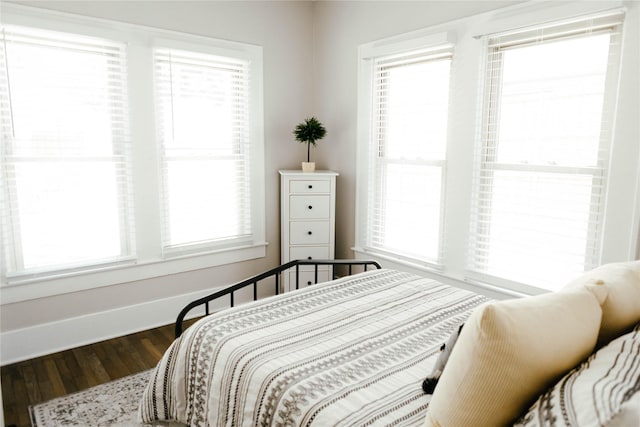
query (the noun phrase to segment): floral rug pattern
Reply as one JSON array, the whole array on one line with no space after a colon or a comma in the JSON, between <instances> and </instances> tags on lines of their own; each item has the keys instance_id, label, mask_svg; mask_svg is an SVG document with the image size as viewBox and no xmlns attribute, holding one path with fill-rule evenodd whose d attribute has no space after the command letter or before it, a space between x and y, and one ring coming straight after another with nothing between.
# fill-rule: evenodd
<instances>
[{"instance_id":1,"label":"floral rug pattern","mask_svg":"<svg viewBox=\"0 0 640 427\"><path fill-rule=\"evenodd\" d=\"M145 425L138 422L138 406L151 371L145 371L85 390L35 405L30 408L32 424L35 427L73 426L140 426ZM158 423L157 426L179 425L178 424Z\"/></svg>"}]
</instances>

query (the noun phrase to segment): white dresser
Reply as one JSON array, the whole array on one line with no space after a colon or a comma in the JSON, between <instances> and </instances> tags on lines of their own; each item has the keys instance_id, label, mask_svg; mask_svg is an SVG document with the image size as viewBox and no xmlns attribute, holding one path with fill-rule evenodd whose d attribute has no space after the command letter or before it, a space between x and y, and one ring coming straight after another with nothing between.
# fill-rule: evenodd
<instances>
[{"instance_id":1,"label":"white dresser","mask_svg":"<svg viewBox=\"0 0 640 427\"><path fill-rule=\"evenodd\" d=\"M281 170L281 248L281 264L296 259L333 259L335 244L335 194L337 173L332 171L318 171L311 173L293 170ZM315 282L313 267L300 267L299 287L305 287ZM295 270L283 278L284 291L295 290ZM318 282L326 281L331 278L331 267L320 267L318 273Z\"/></svg>"}]
</instances>

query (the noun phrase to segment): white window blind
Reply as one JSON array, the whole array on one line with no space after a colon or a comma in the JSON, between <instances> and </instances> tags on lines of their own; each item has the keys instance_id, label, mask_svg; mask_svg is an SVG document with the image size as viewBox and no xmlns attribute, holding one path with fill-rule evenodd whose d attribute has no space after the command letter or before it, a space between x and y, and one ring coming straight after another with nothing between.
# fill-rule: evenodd
<instances>
[{"instance_id":1,"label":"white window blind","mask_svg":"<svg viewBox=\"0 0 640 427\"><path fill-rule=\"evenodd\" d=\"M391 253L435 264L440 263L441 251L442 216L444 193L444 180L449 92L449 81L453 47L447 46L378 57L373 60L373 103L370 136L371 149L370 184L367 236L367 247L375 251Z\"/></svg>"},{"instance_id":2,"label":"white window blind","mask_svg":"<svg viewBox=\"0 0 640 427\"><path fill-rule=\"evenodd\" d=\"M128 112L125 51L123 45L106 40L3 24L0 57L1 128L2 144L0 156L2 205L0 211L2 225L3 261L7 276L37 274L44 271L72 269L83 266L114 262L131 256L134 252L132 241L132 208L130 188L130 144L127 117Z\"/></svg>"},{"instance_id":3,"label":"white window blind","mask_svg":"<svg viewBox=\"0 0 640 427\"><path fill-rule=\"evenodd\" d=\"M599 265L605 209L604 205L618 73L622 13L607 15L485 37L487 56L484 118L479 139L482 148L477 152L475 168L477 172L474 187L468 269L492 277L549 289L556 288L585 270Z\"/></svg>"},{"instance_id":4,"label":"white window blind","mask_svg":"<svg viewBox=\"0 0 640 427\"><path fill-rule=\"evenodd\" d=\"M163 187L163 246L165 254L209 247L213 249L250 238L252 233L251 210L249 86L249 61L181 50L158 48L154 52L156 90L157 136L160 149Z\"/></svg>"}]
</instances>

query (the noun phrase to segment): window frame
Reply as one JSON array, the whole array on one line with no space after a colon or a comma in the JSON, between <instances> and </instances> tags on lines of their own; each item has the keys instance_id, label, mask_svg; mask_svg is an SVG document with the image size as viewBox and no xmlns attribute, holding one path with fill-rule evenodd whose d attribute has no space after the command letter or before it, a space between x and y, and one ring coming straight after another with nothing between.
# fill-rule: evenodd
<instances>
[{"instance_id":1,"label":"window frame","mask_svg":"<svg viewBox=\"0 0 640 427\"><path fill-rule=\"evenodd\" d=\"M37 44L43 37L47 37L39 46L54 49L62 43L72 51L76 52L90 44L89 52L108 52L103 54L109 57L109 68L113 67L114 59L120 72L115 79L113 74L105 83L116 83L123 90L107 101L108 121L118 123L109 130L119 136L112 136L109 142L111 152L84 154L76 153L71 156L58 153L48 153L38 146L26 149L27 153L17 155L17 159L2 164L6 169L4 179L17 182L17 165L29 163L33 161L49 165L61 162L88 166L97 162L112 165L115 173L113 184L116 197L116 216L118 224L120 253L83 261L70 260L53 264L24 267L24 242L20 225L22 218L17 214L9 213L3 217L2 229L4 257L2 265L8 280L40 277L63 272L79 271L89 265L95 266L116 265L129 262L135 257L135 248L133 220L133 206L129 197L131 190L131 140L129 136L127 79L125 46L120 42L74 34L71 40L66 34L45 32L29 27L6 25L10 32L16 34L18 39L31 40L35 36ZM18 204L12 205L14 213L21 203L18 197L18 186L6 186L4 189L7 200L18 200ZM14 113L10 85L7 103L11 122L3 132L14 132ZM8 143L5 149L10 156L16 145ZM124 113L119 113L119 105L124 106ZM11 82L11 75L7 73L7 83ZM25 142L25 146L29 147L31 139Z\"/></svg>"},{"instance_id":2,"label":"window frame","mask_svg":"<svg viewBox=\"0 0 640 427\"><path fill-rule=\"evenodd\" d=\"M357 186L356 191L355 243L353 249L358 258L375 258L391 268L401 268L457 286L499 298L545 293L547 289L498 279L467 270L467 251L471 220L475 142L482 127L484 76L481 72L484 66L483 35L494 34L555 22L622 11L626 13L623 29L619 87L632 87L638 78L634 71L637 57L632 51L639 46L635 39L640 21L640 7L617 1L607 4L577 2L549 5L525 3L364 44L360 46L358 60ZM392 253L376 253L366 247L366 199L369 189L366 180L370 165L362 159L367 156L368 127L371 111L370 83L371 75L367 67L367 50L373 47L383 48L397 42L407 44L418 38L439 33L451 33L456 41L453 61L449 135L447 150L447 182L444 255L441 268ZM607 199L603 202L608 214L602 224L603 242L600 263L636 260L640 255L640 182L640 148L632 142L640 138L640 130L637 126L637 100L619 88L619 97L615 102L616 118L611 130L613 151L609 160L614 166L609 169ZM629 184L631 178L639 181L637 185Z\"/></svg>"},{"instance_id":3,"label":"window frame","mask_svg":"<svg viewBox=\"0 0 640 427\"><path fill-rule=\"evenodd\" d=\"M379 153L381 140L372 130L379 121L375 117L377 108L371 106L377 103L377 93L374 87L377 77L377 61L396 56L401 58L415 54L435 57L424 62L440 60L437 56L445 54L450 60L454 50L455 38L454 34L449 32L426 33L417 32L408 37L392 38L360 46L358 51L359 59L359 106L363 103L367 103L366 116L359 107L358 117L358 171L365 171L367 179L361 179L364 175L359 172L356 209L356 231L358 248L366 253L383 257L392 257L436 269L440 268L443 250L442 249L446 195L447 156L445 151L444 159L406 159L390 158ZM431 168L439 168L441 177L440 188L440 210L438 252L435 259L424 257L417 258L405 253L392 252L388 248L375 244L372 231L376 218L370 213L378 207L375 190L382 177L378 174L379 166L386 166L390 164L416 165ZM452 65L449 74L450 79Z\"/></svg>"},{"instance_id":4,"label":"window frame","mask_svg":"<svg viewBox=\"0 0 640 427\"><path fill-rule=\"evenodd\" d=\"M208 55L224 60L229 59L236 63L236 67L241 68L245 77L243 89L247 90L247 97L242 99L247 110L242 129L246 134L245 138L248 142L237 141L232 156L237 158L245 167L244 179L252 182L260 179L250 166L256 154L250 141L254 139L252 123L252 119L256 112L252 105L251 97L252 93L249 89L251 82L251 75L256 73L251 55L247 55L229 52L219 49L212 49L205 45L191 43L177 42L173 40L156 38L153 43L154 73L154 98L156 105L156 144L160 160L158 161L161 193L160 198L162 206L160 219L161 223L162 251L163 257L170 258L177 257L204 251L219 250L240 245L251 244L251 232L218 240L202 241L173 244L169 243L170 227L170 219L168 211L169 193L168 161L166 155L163 151L163 141L160 130L159 105L159 96L157 85L160 77L156 71L158 51L177 51ZM260 227L252 214L249 222L250 231ZM240 202L252 206L255 201L250 198Z\"/></svg>"},{"instance_id":5,"label":"window frame","mask_svg":"<svg viewBox=\"0 0 640 427\"><path fill-rule=\"evenodd\" d=\"M266 253L265 228L266 221L265 214L264 158L262 47L254 45L206 37L103 19L94 18L19 5L2 4L2 23L108 39L126 44L130 114L129 118L133 152L132 172L135 218L135 238L136 256L117 264L91 265L34 276L7 277L3 265L0 277L0 287L2 291L2 305L33 299L164 276L264 257ZM164 255L161 246L160 227L159 172L149 174L149 171L159 171L159 158L155 143L152 47L156 42L184 49L196 49L222 56L236 56L251 62L250 83L250 112L252 120L250 130L251 169L252 237L231 246L206 247L199 251L179 254L169 257Z\"/></svg>"},{"instance_id":6,"label":"window frame","mask_svg":"<svg viewBox=\"0 0 640 427\"><path fill-rule=\"evenodd\" d=\"M490 42L502 36L493 34L484 37L483 54L485 58L482 104L482 109L478 114L482 122L476 141L477 159L474 165L474 188L472 195L476 209L470 215L471 222L467 269L468 276L516 289L532 289L533 285L524 283L482 270L473 250L492 237L482 230L489 217L479 213L491 210L492 201L482 197L481 193L487 193L479 187L494 184L494 175L498 172L523 172L541 175L563 175L565 180L588 174L592 183L587 237L585 243L584 265L587 270L599 266L603 235L602 226L606 218L607 179L612 142L611 136L615 113L613 106L617 97L617 80L619 72L621 27L624 25L615 18L621 14L614 11L611 15L597 13L594 18L606 22L599 25L597 30L583 30L589 17L579 17L568 21L556 20L547 24L507 32L506 42ZM550 43L573 40L577 37L588 37L609 32L612 36L609 42L607 58L616 58L616 63L607 62L602 114L599 119L605 124L600 130L596 164L592 166L579 166L564 164L515 163L498 160L498 130L501 115L504 59L505 51L539 45L529 40L519 41L533 33L550 29L553 37L547 37L544 43ZM569 33L557 35L561 30ZM489 263L487 254L485 264ZM600 222L595 221L599 216Z\"/></svg>"},{"instance_id":7,"label":"window frame","mask_svg":"<svg viewBox=\"0 0 640 427\"><path fill-rule=\"evenodd\" d=\"M415 156L400 157L388 155L388 146L392 142L383 131L391 115L383 113L390 107L386 102L393 94L393 85L390 81L390 71L397 67L408 67L416 65L436 64L437 61L448 60L447 85L447 104L450 90L451 65L453 54L453 44L449 35L441 35L447 41L431 45L436 40L423 40L428 44L399 53L388 55L374 55L371 61L373 69L373 103L374 107L371 122L372 133L370 154L372 163L369 186L375 190L369 192L370 196L368 208L367 247L371 251L381 253L393 253L409 258L413 258L428 265L439 266L441 262L443 236L447 162L445 149L441 158L434 157L422 158ZM438 237L434 256L430 256L425 253L421 254L409 250L401 252L384 242L388 233L386 226L387 205L378 188L387 188L389 172L394 166L417 167L428 174L432 171L440 177L438 208L438 223L436 233ZM446 148L446 127L443 148ZM448 125L448 105L446 113Z\"/></svg>"}]
</instances>

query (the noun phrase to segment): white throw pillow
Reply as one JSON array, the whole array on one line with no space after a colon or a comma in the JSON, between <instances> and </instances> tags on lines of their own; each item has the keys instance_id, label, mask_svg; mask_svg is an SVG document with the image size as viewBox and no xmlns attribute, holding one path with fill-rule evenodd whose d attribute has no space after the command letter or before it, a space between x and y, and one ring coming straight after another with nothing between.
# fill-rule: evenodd
<instances>
[{"instance_id":1,"label":"white throw pillow","mask_svg":"<svg viewBox=\"0 0 640 427\"><path fill-rule=\"evenodd\" d=\"M607 288L607 297L602 304L603 313L598 342L598 347L606 344L615 338L627 332L640 321L640 261L605 264L588 272L567 284L565 288L573 288L583 286L591 286L592 289L603 286Z\"/></svg>"},{"instance_id":2,"label":"white throw pillow","mask_svg":"<svg viewBox=\"0 0 640 427\"><path fill-rule=\"evenodd\" d=\"M596 296L583 286L575 289L512 300L491 302L476 309L468 319L441 377L430 402L427 413L427 425L447 427L499 426L510 424L522 413L541 392L561 376L583 360L593 351L599 331L602 310Z\"/></svg>"}]
</instances>

